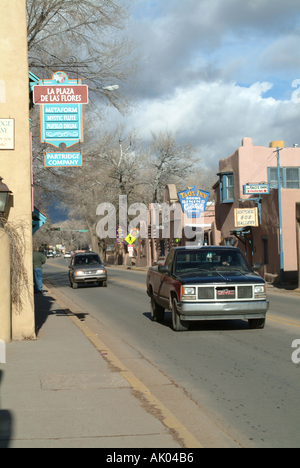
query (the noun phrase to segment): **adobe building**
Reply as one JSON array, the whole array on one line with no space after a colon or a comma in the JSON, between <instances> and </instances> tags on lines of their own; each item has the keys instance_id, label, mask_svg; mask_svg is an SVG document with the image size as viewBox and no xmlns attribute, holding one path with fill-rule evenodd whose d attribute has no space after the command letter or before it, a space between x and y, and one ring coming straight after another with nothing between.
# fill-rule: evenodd
<instances>
[{"instance_id":1,"label":"adobe building","mask_svg":"<svg viewBox=\"0 0 300 468\"><path fill-rule=\"evenodd\" d=\"M2 131L0 137L0 176L11 192L5 215L8 221L16 227L23 225L26 249L24 253L24 264L28 275L29 289L22 288L22 308L19 312L14 309L8 310L10 304L1 302L0 307L0 325L9 319L10 339L17 340L35 338L33 287L32 252L32 208L31 185L31 153L29 115L29 80L27 38L26 0L0 0L0 55L1 59L0 78L0 124L2 121ZM5 294L5 284L1 280L0 287L0 298ZM5 254L6 247L0 242L0 256ZM3 275L7 275L7 268L2 264ZM7 336L4 341L8 341Z\"/></svg>"},{"instance_id":2,"label":"adobe building","mask_svg":"<svg viewBox=\"0 0 300 468\"><path fill-rule=\"evenodd\" d=\"M300 149L296 145L292 148L285 148L282 141L271 142L269 147L259 146L253 146L252 138L244 138L241 146L230 156L219 161L219 179L214 186L215 194L215 205L216 227L221 233L221 244L238 246L245 253L250 264L261 263L262 267L260 273L268 282L279 282L281 270L280 265L279 207L278 198L277 155L277 147L280 147L281 201L283 261L283 275L285 281L296 280L298 275L297 254L297 227L296 203L300 201ZM251 185L254 191L259 189L262 193L251 193Z\"/></svg>"}]
</instances>

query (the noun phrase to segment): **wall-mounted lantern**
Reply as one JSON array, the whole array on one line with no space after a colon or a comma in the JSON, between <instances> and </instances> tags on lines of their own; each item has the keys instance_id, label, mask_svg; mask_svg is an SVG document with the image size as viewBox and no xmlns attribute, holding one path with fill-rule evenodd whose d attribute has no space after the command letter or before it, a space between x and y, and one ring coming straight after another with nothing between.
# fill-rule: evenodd
<instances>
[{"instance_id":1,"label":"wall-mounted lantern","mask_svg":"<svg viewBox=\"0 0 300 468\"><path fill-rule=\"evenodd\" d=\"M0 178L0 217L3 217L5 213L7 208L8 198L9 194L11 194L12 193L7 186L7 185L2 182L3 178L1 176Z\"/></svg>"}]
</instances>

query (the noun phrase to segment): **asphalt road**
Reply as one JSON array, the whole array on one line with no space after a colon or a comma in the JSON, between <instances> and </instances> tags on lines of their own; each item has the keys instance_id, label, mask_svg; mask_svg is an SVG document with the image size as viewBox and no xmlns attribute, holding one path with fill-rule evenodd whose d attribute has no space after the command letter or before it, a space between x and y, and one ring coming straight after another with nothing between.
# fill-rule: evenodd
<instances>
[{"instance_id":1,"label":"asphalt road","mask_svg":"<svg viewBox=\"0 0 300 468\"><path fill-rule=\"evenodd\" d=\"M238 320L234 321L201 322L193 323L189 332L174 333L171 326L171 313L166 313L165 323L161 324L151 322L149 299L145 291L146 273L127 270L115 267L108 267L109 277L108 288L104 288L80 286L78 290L73 290L68 286L67 269L69 261L62 258L48 261L44 269L44 276L62 292L78 304L78 309L87 311L129 348L138 353L170 379L200 408L216 427L234 441L238 446L263 447L300 447L300 413L298 404L300 365L292 363L292 342L296 339L300 339L300 293L279 291L269 287L268 296L270 307L266 328L262 330L250 330L247 322Z\"/></svg>"}]
</instances>

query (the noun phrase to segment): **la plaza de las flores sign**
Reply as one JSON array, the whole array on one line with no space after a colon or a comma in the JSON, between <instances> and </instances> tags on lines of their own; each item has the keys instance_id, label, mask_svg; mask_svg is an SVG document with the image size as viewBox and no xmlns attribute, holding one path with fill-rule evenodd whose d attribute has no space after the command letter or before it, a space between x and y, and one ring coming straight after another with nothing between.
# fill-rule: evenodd
<instances>
[{"instance_id":1,"label":"la plaza de las flores sign","mask_svg":"<svg viewBox=\"0 0 300 468\"><path fill-rule=\"evenodd\" d=\"M66 74L62 72L57 72L53 75L52 80L39 80L44 84L40 84L33 87L33 98L34 104L65 104L69 103L88 104L88 86L86 85L78 84L78 80L70 80Z\"/></svg>"}]
</instances>

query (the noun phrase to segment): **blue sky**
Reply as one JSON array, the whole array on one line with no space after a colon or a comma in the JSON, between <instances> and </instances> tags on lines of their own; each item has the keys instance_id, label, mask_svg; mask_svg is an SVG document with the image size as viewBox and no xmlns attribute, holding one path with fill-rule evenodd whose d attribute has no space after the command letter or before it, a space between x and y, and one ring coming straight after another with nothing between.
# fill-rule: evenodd
<instances>
[{"instance_id":1,"label":"blue sky","mask_svg":"<svg viewBox=\"0 0 300 468\"><path fill-rule=\"evenodd\" d=\"M147 141L151 138L151 131L163 131L167 129L177 133L180 142L192 142L199 150L199 156L207 166L216 166L219 160L230 155L241 143L242 137L252 137L254 145L268 146L271 140L284 140L287 147L300 142L299 124L300 104L292 101L292 82L300 77L300 0L124 0L130 7L132 22L125 33L136 41L139 53L144 57L139 78L139 86L136 86L137 105L128 116L122 117L112 110L109 115L113 121L120 121L129 129L138 128L142 138Z\"/></svg>"}]
</instances>

